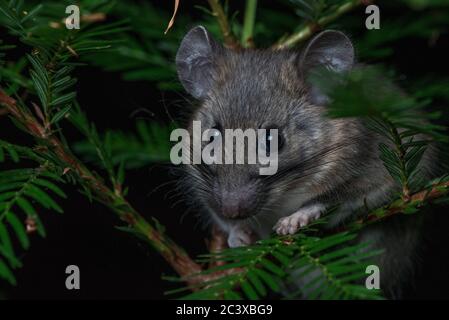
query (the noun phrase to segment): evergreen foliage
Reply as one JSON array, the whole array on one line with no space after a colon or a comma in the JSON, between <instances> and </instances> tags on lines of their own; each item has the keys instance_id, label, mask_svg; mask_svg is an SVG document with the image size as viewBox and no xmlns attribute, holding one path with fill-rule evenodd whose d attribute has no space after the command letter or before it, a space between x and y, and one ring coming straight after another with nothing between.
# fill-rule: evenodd
<instances>
[{"instance_id":1,"label":"evergreen foliage","mask_svg":"<svg viewBox=\"0 0 449 320\"><path fill-rule=\"evenodd\" d=\"M0 162L9 161L17 163L23 158L30 158L39 162L37 167L4 170L0 171L0 275L12 284L17 283L11 270L22 266L14 247L13 236L17 239L21 248L27 250L30 246L29 231L35 229L41 237L45 237L46 232L38 214L38 207L62 213L63 209L54 201L55 196L66 198L65 192L57 185L63 183L62 179L52 171L49 161L42 159L30 150L22 147L15 146L0 140ZM26 221L26 225L21 221Z\"/></svg>"},{"instance_id":2,"label":"evergreen foliage","mask_svg":"<svg viewBox=\"0 0 449 320\"><path fill-rule=\"evenodd\" d=\"M265 297L271 292L285 295L289 299L300 298L305 291L309 299L378 299L382 297L379 290L368 290L365 286L363 281L366 277L366 269L372 258L382 251L368 250L368 244L351 245L351 241L358 235L353 231L346 231L328 236L319 235L316 227L325 222L324 218L303 229L301 233L293 236L274 237L270 239L258 241L255 245L224 250L220 252L200 256L199 262L218 265L202 272L202 276L217 273L224 273L219 279L212 279L201 284L200 289L181 298L186 299L260 299ZM304 279L301 289L287 290L290 286L294 289L297 276ZM172 294L191 289L191 287L171 291L167 293Z\"/></svg>"}]
</instances>

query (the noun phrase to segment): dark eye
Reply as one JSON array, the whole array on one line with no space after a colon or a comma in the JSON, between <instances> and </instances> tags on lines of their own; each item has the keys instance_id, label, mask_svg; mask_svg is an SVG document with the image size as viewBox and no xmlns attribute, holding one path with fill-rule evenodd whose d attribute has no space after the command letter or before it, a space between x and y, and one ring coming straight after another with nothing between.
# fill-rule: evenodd
<instances>
[{"instance_id":1,"label":"dark eye","mask_svg":"<svg viewBox=\"0 0 449 320\"><path fill-rule=\"evenodd\" d=\"M214 141L215 137L221 134L221 126L222 125L218 124L214 126L210 129L214 129L214 134L210 136L209 141L210 142Z\"/></svg>"},{"instance_id":2,"label":"dark eye","mask_svg":"<svg viewBox=\"0 0 449 320\"><path fill-rule=\"evenodd\" d=\"M272 132L272 130L277 128L269 128L271 129L266 129L266 133L265 140L263 143L265 144L265 148L267 155L271 155L270 154L272 147L272 141L274 138L274 134L276 133ZM282 135L279 129L277 129L278 151L279 152L280 152L284 145L284 140Z\"/></svg>"},{"instance_id":3,"label":"dark eye","mask_svg":"<svg viewBox=\"0 0 449 320\"><path fill-rule=\"evenodd\" d=\"M213 128L214 130L213 134L210 136L209 141L209 142L213 142L215 138L216 137L220 135L220 133L217 129Z\"/></svg>"}]
</instances>

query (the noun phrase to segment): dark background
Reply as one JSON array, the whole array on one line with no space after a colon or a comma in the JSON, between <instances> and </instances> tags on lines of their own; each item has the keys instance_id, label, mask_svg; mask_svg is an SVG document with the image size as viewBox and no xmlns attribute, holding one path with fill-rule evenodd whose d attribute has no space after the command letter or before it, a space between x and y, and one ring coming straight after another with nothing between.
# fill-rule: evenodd
<instances>
[{"instance_id":1,"label":"dark background","mask_svg":"<svg viewBox=\"0 0 449 320\"><path fill-rule=\"evenodd\" d=\"M4 286L4 297L11 299L89 299L93 298L152 299L164 298L164 291L174 287L171 283L161 279L161 275L175 275L163 259L145 243L139 243L135 238L113 228L121 223L109 210L100 205L91 203L74 189L65 187L69 199L59 202L66 212L62 215L43 212L42 217L48 233L46 240L34 235L31 249L22 256L24 267L16 272L18 283L16 287ZM105 128L132 129L137 118L146 118L150 120L167 121L169 113L175 119L189 107L185 102L183 109L178 106L179 101L183 101L181 94L162 92L149 82L126 82L121 79L120 74L108 73L93 67L78 68L78 101L101 132ZM147 217L155 216L167 227L168 233L176 242L184 246L192 255L205 251L206 231L202 229L194 213L184 214L187 210L178 196L169 200L166 195L173 187L173 183L155 189L165 183L175 179L165 165L155 165L143 170L128 171L126 183L130 187L129 198L131 203ZM406 298L449 298L449 256L447 231L449 224L449 219L445 208L432 208L434 214L428 216L420 263L422 267L408 287ZM382 63L394 66L406 84L407 77L418 77L447 72L449 49L449 38L445 34L431 47L425 39L412 38L393 44L394 54ZM81 272L81 290L68 291L65 287L65 267L71 264L79 265ZM181 1L180 12L198 14L191 2ZM396 18L401 12L382 10L381 21ZM13 132L12 138L17 139L16 131L2 121L2 132ZM152 1L170 11L173 5L170 1ZM365 13L360 10L349 15L360 18L360 24L364 23ZM267 8L267 2L274 8L285 9L274 1L262 1ZM69 130L69 138L76 140L81 138L76 132ZM191 26L180 26L175 24L174 28L187 29ZM353 39L357 44L357 34L352 34Z\"/></svg>"}]
</instances>

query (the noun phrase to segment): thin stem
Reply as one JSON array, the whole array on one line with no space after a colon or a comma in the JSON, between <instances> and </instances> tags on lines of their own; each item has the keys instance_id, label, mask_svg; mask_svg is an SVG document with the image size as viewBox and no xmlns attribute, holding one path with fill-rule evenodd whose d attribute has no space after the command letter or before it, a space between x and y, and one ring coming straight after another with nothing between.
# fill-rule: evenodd
<instances>
[{"instance_id":1,"label":"thin stem","mask_svg":"<svg viewBox=\"0 0 449 320\"><path fill-rule=\"evenodd\" d=\"M247 48L250 47L254 47L253 35L256 15L257 4L257 0L247 0L246 5L244 21L242 33L242 37L241 42L243 47Z\"/></svg>"},{"instance_id":2,"label":"thin stem","mask_svg":"<svg viewBox=\"0 0 449 320\"><path fill-rule=\"evenodd\" d=\"M341 16L352 10L362 4L366 3L366 0L352 0L338 7L333 13L328 15L321 18L316 22L309 23L307 24L297 32L290 36L285 39L281 40L272 47L275 49L284 49L289 48L302 42L306 40L323 27L331 23L337 19Z\"/></svg>"},{"instance_id":3,"label":"thin stem","mask_svg":"<svg viewBox=\"0 0 449 320\"><path fill-rule=\"evenodd\" d=\"M221 30L222 34L223 34L224 44L229 47L235 49L240 47L239 43L235 38L232 32L226 15L222 6L221 5L219 0L207 0L212 10L212 13L216 18Z\"/></svg>"}]
</instances>

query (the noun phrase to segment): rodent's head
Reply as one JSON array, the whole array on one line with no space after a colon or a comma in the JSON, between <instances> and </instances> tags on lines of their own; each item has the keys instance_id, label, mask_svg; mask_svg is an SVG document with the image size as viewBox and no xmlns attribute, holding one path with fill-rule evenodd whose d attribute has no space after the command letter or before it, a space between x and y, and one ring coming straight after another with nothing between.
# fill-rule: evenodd
<instances>
[{"instance_id":1,"label":"rodent's head","mask_svg":"<svg viewBox=\"0 0 449 320\"><path fill-rule=\"evenodd\" d=\"M314 169L322 160L331 143L334 147L338 137L337 126L324 120L323 113L327 99L320 91L309 84L308 77L318 67L325 67L340 72L347 72L354 65L354 50L350 41L343 33L336 31L324 31L317 36L302 50L232 50L225 48L214 40L204 27L199 26L190 30L183 40L176 57L176 62L179 79L188 93L201 102L190 121L201 121L202 130L214 128L222 132L225 129L278 129L278 172L272 176L259 176L258 165L245 164L241 165L189 165L188 170L191 187L202 203L223 219L245 219L261 212L280 201L286 192L312 179Z\"/></svg>"}]
</instances>

